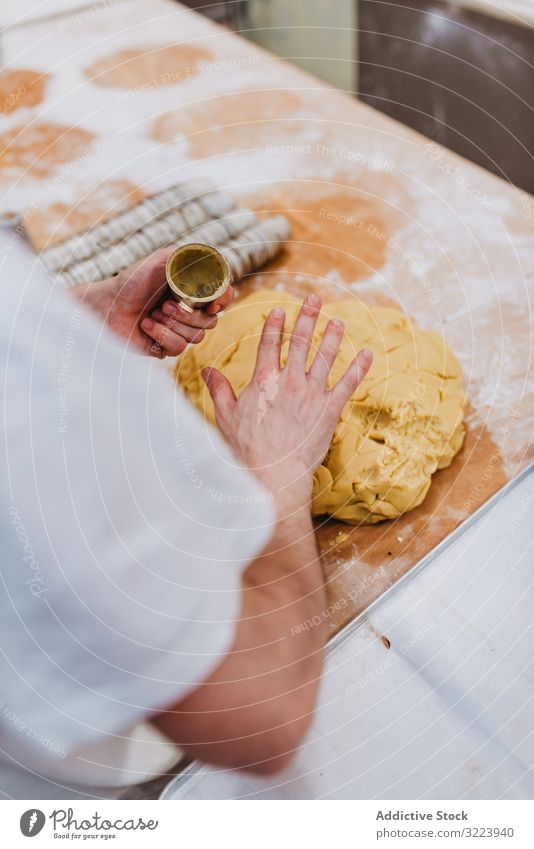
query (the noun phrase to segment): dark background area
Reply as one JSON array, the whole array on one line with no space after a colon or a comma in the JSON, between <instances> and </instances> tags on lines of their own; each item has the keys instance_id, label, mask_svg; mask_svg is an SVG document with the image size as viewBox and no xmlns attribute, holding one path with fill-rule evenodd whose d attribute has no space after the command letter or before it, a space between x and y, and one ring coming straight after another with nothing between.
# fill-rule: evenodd
<instances>
[{"instance_id":1,"label":"dark background area","mask_svg":"<svg viewBox=\"0 0 534 849\"><path fill-rule=\"evenodd\" d=\"M433 0L345 0L357 4L357 28L354 32L352 91L367 103L513 183L534 193L534 28L491 15L468 10L457 3ZM207 0L184 0L188 5L254 39L261 30L255 30L258 6L245 0L214 2ZM307 5L304 0L286 0L303 4L301 11L302 29L299 44L306 43L305 28L314 26L313 4ZM325 73L324 57L329 57L334 47L326 31L320 46L323 62L317 60L317 76ZM284 27L284 7L271 5L272 22L277 26ZM310 35L309 55L319 48ZM299 57L281 52L290 60L299 61ZM267 45L276 51L276 43ZM271 0L262 0L268 7Z\"/></svg>"},{"instance_id":2,"label":"dark background area","mask_svg":"<svg viewBox=\"0 0 534 849\"><path fill-rule=\"evenodd\" d=\"M530 192L534 192L534 29L444 4L419 0L397 0L393 3L376 0L359 0L359 96L371 105Z\"/></svg>"}]
</instances>

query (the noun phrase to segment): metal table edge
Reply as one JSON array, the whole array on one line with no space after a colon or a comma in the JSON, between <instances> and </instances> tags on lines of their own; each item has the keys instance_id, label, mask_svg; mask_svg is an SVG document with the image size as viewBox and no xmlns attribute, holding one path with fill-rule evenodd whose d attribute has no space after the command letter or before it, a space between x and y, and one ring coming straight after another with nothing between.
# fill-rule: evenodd
<instances>
[{"instance_id":1,"label":"metal table edge","mask_svg":"<svg viewBox=\"0 0 534 849\"><path fill-rule=\"evenodd\" d=\"M326 656L330 656L336 649L356 632L376 609L394 594L399 592L408 582L413 580L419 573L445 551L484 515L488 512L523 480L534 472L534 460L509 481L483 504L468 518L462 522L445 538L373 602L332 637L326 645ZM173 778L164 788L159 797L160 800L171 800L176 789L200 773L205 765L199 761L192 761L181 774Z\"/></svg>"}]
</instances>

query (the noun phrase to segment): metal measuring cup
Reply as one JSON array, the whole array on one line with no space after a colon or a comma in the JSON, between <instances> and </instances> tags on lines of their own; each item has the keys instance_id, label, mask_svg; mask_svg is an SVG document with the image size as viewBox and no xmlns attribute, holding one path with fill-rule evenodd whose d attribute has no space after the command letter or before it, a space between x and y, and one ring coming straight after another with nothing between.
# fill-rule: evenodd
<instances>
[{"instance_id":1,"label":"metal measuring cup","mask_svg":"<svg viewBox=\"0 0 534 849\"><path fill-rule=\"evenodd\" d=\"M166 277L169 287L180 300L183 307L189 311L202 307L222 296L232 281L232 272L223 254L211 245L199 243L189 243L179 247L168 257L166 265Z\"/></svg>"}]
</instances>

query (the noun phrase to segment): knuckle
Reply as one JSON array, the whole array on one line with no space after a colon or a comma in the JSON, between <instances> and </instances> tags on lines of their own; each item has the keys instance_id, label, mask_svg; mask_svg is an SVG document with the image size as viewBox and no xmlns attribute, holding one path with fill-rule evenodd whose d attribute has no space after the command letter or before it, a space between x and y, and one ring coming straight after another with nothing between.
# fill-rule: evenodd
<instances>
[{"instance_id":1,"label":"knuckle","mask_svg":"<svg viewBox=\"0 0 534 849\"><path fill-rule=\"evenodd\" d=\"M309 340L308 336L303 334L301 332L297 333L293 333L291 341L294 348L301 349L309 344Z\"/></svg>"},{"instance_id":2,"label":"knuckle","mask_svg":"<svg viewBox=\"0 0 534 849\"><path fill-rule=\"evenodd\" d=\"M338 347L334 345L325 345L321 353L322 353L322 357L325 361L329 362L335 359L337 355L338 351Z\"/></svg>"},{"instance_id":3,"label":"knuckle","mask_svg":"<svg viewBox=\"0 0 534 849\"><path fill-rule=\"evenodd\" d=\"M287 393L295 395L301 391L305 385L305 375L300 375L286 369L284 376L284 387Z\"/></svg>"},{"instance_id":4,"label":"knuckle","mask_svg":"<svg viewBox=\"0 0 534 849\"><path fill-rule=\"evenodd\" d=\"M276 380L278 376L277 372L270 367L260 367L256 372L254 377L258 384L263 385L272 382Z\"/></svg>"},{"instance_id":5,"label":"knuckle","mask_svg":"<svg viewBox=\"0 0 534 849\"><path fill-rule=\"evenodd\" d=\"M359 383L359 375L352 371L348 371L343 377L343 382L349 389L354 390L358 387Z\"/></svg>"},{"instance_id":6,"label":"knuckle","mask_svg":"<svg viewBox=\"0 0 534 849\"><path fill-rule=\"evenodd\" d=\"M308 380L314 393L318 391L318 390L323 391L325 384L325 378L316 374L316 373L310 371L308 375Z\"/></svg>"}]
</instances>

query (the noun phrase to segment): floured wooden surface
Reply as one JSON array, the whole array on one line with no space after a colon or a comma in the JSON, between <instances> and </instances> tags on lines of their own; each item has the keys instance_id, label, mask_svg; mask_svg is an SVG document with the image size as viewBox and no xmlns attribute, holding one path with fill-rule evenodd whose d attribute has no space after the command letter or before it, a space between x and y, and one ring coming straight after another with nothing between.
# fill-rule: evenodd
<instances>
[{"instance_id":1,"label":"floured wooden surface","mask_svg":"<svg viewBox=\"0 0 534 849\"><path fill-rule=\"evenodd\" d=\"M69 18L68 27L53 19L6 33L4 45L9 74L21 69L43 83L36 94L3 113L0 152L1 211L24 210L26 227L37 248L84 228L145 194L196 175L207 175L259 211L285 210L293 222L293 241L276 261L242 286L245 291L267 285L301 293L314 289L331 301L354 293L370 302L396 304L423 325L441 331L462 361L470 404L466 444L450 468L438 473L423 505L402 519L370 528L351 528L336 522L319 523L317 531L328 579L330 607L326 613L332 633L380 595L533 458L534 377L531 315L534 277L534 200L400 125L167 0L129 0Z\"/></svg>"}]
</instances>

